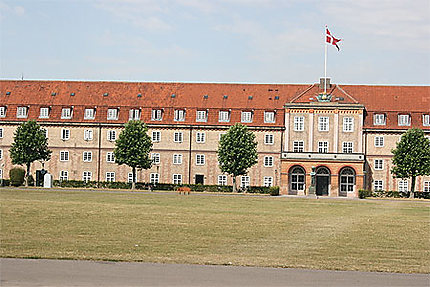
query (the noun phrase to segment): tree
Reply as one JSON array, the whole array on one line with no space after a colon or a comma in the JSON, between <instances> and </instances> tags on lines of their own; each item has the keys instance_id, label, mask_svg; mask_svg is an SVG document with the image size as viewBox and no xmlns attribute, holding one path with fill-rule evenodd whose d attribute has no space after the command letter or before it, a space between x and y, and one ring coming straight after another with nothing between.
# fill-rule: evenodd
<instances>
[{"instance_id":1,"label":"tree","mask_svg":"<svg viewBox=\"0 0 430 287\"><path fill-rule=\"evenodd\" d=\"M247 126L238 123L230 127L226 135L222 135L217 152L221 171L233 176L233 192L236 192L237 188L236 183L236 177L240 175L246 175L248 169L257 163L257 143L255 140L255 135L248 130Z\"/></svg>"},{"instance_id":2,"label":"tree","mask_svg":"<svg viewBox=\"0 0 430 287\"><path fill-rule=\"evenodd\" d=\"M125 125L125 129L120 134L118 139L115 144L114 154L116 163L120 165L125 164L131 167L133 176L132 185L132 189L135 189L136 177L136 168L143 169L149 169L153 165L149 155L152 149L152 142L147 132L148 131L146 125L140 121L130 121Z\"/></svg>"},{"instance_id":3,"label":"tree","mask_svg":"<svg viewBox=\"0 0 430 287\"><path fill-rule=\"evenodd\" d=\"M419 129L410 129L404 134L402 136L396 147L392 152L394 154L393 161L393 167L390 172L397 178L403 178L401 179L411 178L411 183L410 198L414 197L416 177L419 176L430 175L430 140L426 138L423 131Z\"/></svg>"},{"instance_id":4,"label":"tree","mask_svg":"<svg viewBox=\"0 0 430 287\"><path fill-rule=\"evenodd\" d=\"M22 165L26 164L26 186L28 186L28 179L30 175L30 165L35 161L39 161L43 163L51 158L52 151L48 149L48 141L45 130L40 127L34 120L30 120L20 125L15 132L14 136L14 140L11 146L10 150L10 154L13 164Z\"/></svg>"}]
</instances>

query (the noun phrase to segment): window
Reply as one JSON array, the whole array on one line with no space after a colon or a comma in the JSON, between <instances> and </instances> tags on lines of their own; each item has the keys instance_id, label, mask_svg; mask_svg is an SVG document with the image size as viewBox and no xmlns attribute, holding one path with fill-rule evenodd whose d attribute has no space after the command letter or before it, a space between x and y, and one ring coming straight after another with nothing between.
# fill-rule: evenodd
<instances>
[{"instance_id":1,"label":"window","mask_svg":"<svg viewBox=\"0 0 430 287\"><path fill-rule=\"evenodd\" d=\"M383 147L384 145L384 136L375 136L374 142L374 146L377 147Z\"/></svg>"},{"instance_id":2,"label":"window","mask_svg":"<svg viewBox=\"0 0 430 287\"><path fill-rule=\"evenodd\" d=\"M69 152L67 151L60 151L60 161L69 161Z\"/></svg>"},{"instance_id":3,"label":"window","mask_svg":"<svg viewBox=\"0 0 430 287\"><path fill-rule=\"evenodd\" d=\"M199 122L206 122L207 120L207 111L203 110L198 110L196 114L196 121Z\"/></svg>"},{"instance_id":4,"label":"window","mask_svg":"<svg viewBox=\"0 0 430 287\"><path fill-rule=\"evenodd\" d=\"M47 107L41 107L40 109L40 113L39 118L49 118L49 108Z\"/></svg>"},{"instance_id":5,"label":"window","mask_svg":"<svg viewBox=\"0 0 430 287\"><path fill-rule=\"evenodd\" d=\"M94 119L95 117L95 109L93 108L86 108L84 112L84 119Z\"/></svg>"},{"instance_id":6,"label":"window","mask_svg":"<svg viewBox=\"0 0 430 287\"><path fill-rule=\"evenodd\" d=\"M374 189L375 191L379 190L383 190L383 181L381 180L375 180L374 183Z\"/></svg>"},{"instance_id":7,"label":"window","mask_svg":"<svg viewBox=\"0 0 430 287\"><path fill-rule=\"evenodd\" d=\"M159 183L159 174L157 173L151 173L150 176L150 183L154 184Z\"/></svg>"},{"instance_id":8,"label":"window","mask_svg":"<svg viewBox=\"0 0 430 287\"><path fill-rule=\"evenodd\" d=\"M304 129L304 117L302 116L295 116L294 119L294 131L303 131Z\"/></svg>"},{"instance_id":9,"label":"window","mask_svg":"<svg viewBox=\"0 0 430 287\"><path fill-rule=\"evenodd\" d=\"M68 179L68 171L66 171L62 170L61 172L60 170L60 175L59 180L62 181L67 181Z\"/></svg>"},{"instance_id":10,"label":"window","mask_svg":"<svg viewBox=\"0 0 430 287\"><path fill-rule=\"evenodd\" d=\"M342 151L344 153L353 153L353 142L343 142Z\"/></svg>"},{"instance_id":11,"label":"window","mask_svg":"<svg viewBox=\"0 0 430 287\"><path fill-rule=\"evenodd\" d=\"M355 172L352 168L346 167L341 170L340 175L340 180L339 178L340 184L340 190L339 195L342 196L346 196L346 193L350 193L354 191L355 181Z\"/></svg>"},{"instance_id":12,"label":"window","mask_svg":"<svg viewBox=\"0 0 430 287\"><path fill-rule=\"evenodd\" d=\"M273 111L267 111L265 112L264 113L264 122L267 123L275 123L275 112Z\"/></svg>"},{"instance_id":13,"label":"window","mask_svg":"<svg viewBox=\"0 0 430 287\"><path fill-rule=\"evenodd\" d=\"M273 186L273 177L267 176L266 175L263 179L263 182L264 186L269 187Z\"/></svg>"},{"instance_id":14,"label":"window","mask_svg":"<svg viewBox=\"0 0 430 287\"><path fill-rule=\"evenodd\" d=\"M28 107L18 107L17 110L17 118L27 118Z\"/></svg>"},{"instance_id":15,"label":"window","mask_svg":"<svg viewBox=\"0 0 430 287\"><path fill-rule=\"evenodd\" d=\"M61 132L61 139L64 140L69 140L70 138L70 130L68 129L62 129Z\"/></svg>"},{"instance_id":16,"label":"window","mask_svg":"<svg viewBox=\"0 0 430 287\"><path fill-rule=\"evenodd\" d=\"M140 120L141 110L139 109L131 109L129 112L129 120Z\"/></svg>"},{"instance_id":17,"label":"window","mask_svg":"<svg viewBox=\"0 0 430 287\"><path fill-rule=\"evenodd\" d=\"M182 175L180 174L173 174L173 184L177 184L178 185L182 184Z\"/></svg>"},{"instance_id":18,"label":"window","mask_svg":"<svg viewBox=\"0 0 430 287\"><path fill-rule=\"evenodd\" d=\"M398 125L401 126L409 126L410 124L410 115L406 115L405 114L401 115L398 115Z\"/></svg>"},{"instance_id":19,"label":"window","mask_svg":"<svg viewBox=\"0 0 430 287\"><path fill-rule=\"evenodd\" d=\"M430 192L430 181L424 181L423 186L423 192Z\"/></svg>"},{"instance_id":20,"label":"window","mask_svg":"<svg viewBox=\"0 0 430 287\"><path fill-rule=\"evenodd\" d=\"M248 176L241 176L241 182L240 186L241 188L245 188L249 187L250 183L250 177Z\"/></svg>"},{"instance_id":21,"label":"window","mask_svg":"<svg viewBox=\"0 0 430 287\"><path fill-rule=\"evenodd\" d=\"M197 132L196 135L196 142L199 143L204 143L205 141L205 132Z\"/></svg>"},{"instance_id":22,"label":"window","mask_svg":"<svg viewBox=\"0 0 430 287\"><path fill-rule=\"evenodd\" d=\"M197 154L196 157L196 165L205 165L205 155L203 154Z\"/></svg>"},{"instance_id":23,"label":"window","mask_svg":"<svg viewBox=\"0 0 430 287\"><path fill-rule=\"evenodd\" d=\"M114 163L115 161L114 153L112 152L107 152L106 155L106 162L110 163Z\"/></svg>"},{"instance_id":24,"label":"window","mask_svg":"<svg viewBox=\"0 0 430 287\"><path fill-rule=\"evenodd\" d=\"M273 156L265 156L264 159L264 166L267 167L273 167Z\"/></svg>"},{"instance_id":25,"label":"window","mask_svg":"<svg viewBox=\"0 0 430 287\"><path fill-rule=\"evenodd\" d=\"M112 141L111 142L116 140L116 131L114 130L108 130L107 133L107 137L108 141Z\"/></svg>"},{"instance_id":26,"label":"window","mask_svg":"<svg viewBox=\"0 0 430 287\"><path fill-rule=\"evenodd\" d=\"M117 120L118 118L118 109L116 108L109 108L107 114L107 120Z\"/></svg>"},{"instance_id":27,"label":"window","mask_svg":"<svg viewBox=\"0 0 430 287\"><path fill-rule=\"evenodd\" d=\"M90 171L84 171L83 174L82 180L85 182L91 181L92 179L92 172Z\"/></svg>"},{"instance_id":28,"label":"window","mask_svg":"<svg viewBox=\"0 0 430 287\"><path fill-rule=\"evenodd\" d=\"M250 111L242 111L241 114L241 122L247 123L251 123L252 121L252 112Z\"/></svg>"},{"instance_id":29,"label":"window","mask_svg":"<svg viewBox=\"0 0 430 287\"><path fill-rule=\"evenodd\" d=\"M329 131L329 117L319 117L318 120L318 130L321 131Z\"/></svg>"},{"instance_id":30,"label":"window","mask_svg":"<svg viewBox=\"0 0 430 287\"><path fill-rule=\"evenodd\" d=\"M326 141L321 141L319 142L318 143L318 152L321 153L328 153L328 142Z\"/></svg>"},{"instance_id":31,"label":"window","mask_svg":"<svg viewBox=\"0 0 430 287\"><path fill-rule=\"evenodd\" d=\"M227 175L218 175L218 180L217 184L220 185L227 185Z\"/></svg>"},{"instance_id":32,"label":"window","mask_svg":"<svg viewBox=\"0 0 430 287\"><path fill-rule=\"evenodd\" d=\"M163 110L161 109L153 109L151 115L151 120L157 121L161 121L162 119Z\"/></svg>"},{"instance_id":33,"label":"window","mask_svg":"<svg viewBox=\"0 0 430 287\"><path fill-rule=\"evenodd\" d=\"M173 157L173 164L182 164L182 154L174 154Z\"/></svg>"},{"instance_id":34,"label":"window","mask_svg":"<svg viewBox=\"0 0 430 287\"><path fill-rule=\"evenodd\" d=\"M71 119L72 117L72 108L62 108L61 117L61 119Z\"/></svg>"},{"instance_id":35,"label":"window","mask_svg":"<svg viewBox=\"0 0 430 287\"><path fill-rule=\"evenodd\" d=\"M175 132L174 135L174 142L179 143L181 143L183 140L183 133L181 132Z\"/></svg>"},{"instance_id":36,"label":"window","mask_svg":"<svg viewBox=\"0 0 430 287\"><path fill-rule=\"evenodd\" d=\"M3 159L3 151L4 150L0 149L0 159Z\"/></svg>"},{"instance_id":37,"label":"window","mask_svg":"<svg viewBox=\"0 0 430 287\"><path fill-rule=\"evenodd\" d=\"M106 181L109 182L115 182L115 172L106 172Z\"/></svg>"},{"instance_id":38,"label":"window","mask_svg":"<svg viewBox=\"0 0 430 287\"><path fill-rule=\"evenodd\" d=\"M354 118L352 117L344 117L343 120L343 132L353 132L354 126Z\"/></svg>"},{"instance_id":39,"label":"window","mask_svg":"<svg viewBox=\"0 0 430 287\"><path fill-rule=\"evenodd\" d=\"M85 141L89 141L93 140L93 130L89 129L85 129L84 132L84 139Z\"/></svg>"},{"instance_id":40,"label":"window","mask_svg":"<svg viewBox=\"0 0 430 287\"><path fill-rule=\"evenodd\" d=\"M383 160L381 159L375 159L374 162L374 169L377 170L383 170Z\"/></svg>"},{"instance_id":41,"label":"window","mask_svg":"<svg viewBox=\"0 0 430 287\"><path fill-rule=\"evenodd\" d=\"M153 144L155 142L160 142L161 140L161 132L159 131L153 131L152 134L152 140Z\"/></svg>"},{"instance_id":42,"label":"window","mask_svg":"<svg viewBox=\"0 0 430 287\"><path fill-rule=\"evenodd\" d=\"M293 141L293 152L304 152L304 142L302 141Z\"/></svg>"},{"instance_id":43,"label":"window","mask_svg":"<svg viewBox=\"0 0 430 287\"><path fill-rule=\"evenodd\" d=\"M184 121L185 119L185 110L181 109L179 110L174 110L174 121Z\"/></svg>"},{"instance_id":44,"label":"window","mask_svg":"<svg viewBox=\"0 0 430 287\"><path fill-rule=\"evenodd\" d=\"M6 107L4 106L0 106L0 117L5 117L6 115Z\"/></svg>"},{"instance_id":45,"label":"window","mask_svg":"<svg viewBox=\"0 0 430 287\"><path fill-rule=\"evenodd\" d=\"M374 119L373 117L374 125L385 125L386 123L386 119L385 114L374 114Z\"/></svg>"},{"instance_id":46,"label":"window","mask_svg":"<svg viewBox=\"0 0 430 287\"><path fill-rule=\"evenodd\" d=\"M401 192L408 192L408 181L406 180L399 180L398 185L398 191Z\"/></svg>"},{"instance_id":47,"label":"window","mask_svg":"<svg viewBox=\"0 0 430 287\"><path fill-rule=\"evenodd\" d=\"M265 134L264 140L264 144L269 145L273 145L274 143L274 135L272 134Z\"/></svg>"},{"instance_id":48,"label":"window","mask_svg":"<svg viewBox=\"0 0 430 287\"><path fill-rule=\"evenodd\" d=\"M424 114L423 117L423 126L430 126L430 114Z\"/></svg>"},{"instance_id":49,"label":"window","mask_svg":"<svg viewBox=\"0 0 430 287\"><path fill-rule=\"evenodd\" d=\"M305 172L303 168L298 166L296 166L291 170L290 179L290 194L297 195L297 192L305 190Z\"/></svg>"},{"instance_id":50,"label":"window","mask_svg":"<svg viewBox=\"0 0 430 287\"><path fill-rule=\"evenodd\" d=\"M160 153L151 153L151 159L154 165L155 164L160 164Z\"/></svg>"},{"instance_id":51,"label":"window","mask_svg":"<svg viewBox=\"0 0 430 287\"><path fill-rule=\"evenodd\" d=\"M83 154L83 162L91 162L92 160L92 152L90 151L84 151Z\"/></svg>"},{"instance_id":52,"label":"window","mask_svg":"<svg viewBox=\"0 0 430 287\"><path fill-rule=\"evenodd\" d=\"M219 111L219 122L229 122L230 120L230 112L228 111Z\"/></svg>"},{"instance_id":53,"label":"window","mask_svg":"<svg viewBox=\"0 0 430 287\"><path fill-rule=\"evenodd\" d=\"M0 179L3 179L3 171L4 170L0 169Z\"/></svg>"},{"instance_id":54,"label":"window","mask_svg":"<svg viewBox=\"0 0 430 287\"><path fill-rule=\"evenodd\" d=\"M133 173L131 172L128 173L128 177L127 181L128 183L132 183L133 181ZM134 182L137 182L137 172L135 173Z\"/></svg>"},{"instance_id":55,"label":"window","mask_svg":"<svg viewBox=\"0 0 430 287\"><path fill-rule=\"evenodd\" d=\"M3 128L0 128L0 138L3 138L4 130Z\"/></svg>"}]
</instances>

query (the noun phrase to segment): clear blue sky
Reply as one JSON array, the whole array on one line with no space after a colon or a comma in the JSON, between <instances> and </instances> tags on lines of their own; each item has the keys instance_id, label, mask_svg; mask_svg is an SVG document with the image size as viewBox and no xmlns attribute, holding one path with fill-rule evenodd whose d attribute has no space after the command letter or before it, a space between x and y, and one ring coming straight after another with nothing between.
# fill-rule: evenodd
<instances>
[{"instance_id":1,"label":"clear blue sky","mask_svg":"<svg viewBox=\"0 0 430 287\"><path fill-rule=\"evenodd\" d=\"M430 0L339 0L333 1L291 0L140 0L49 0L0 0L0 18L1 48L0 78L5 79L19 79L23 73L25 79L46 79L181 82L299 83L315 83L324 73L324 25L327 24L333 35L342 39L340 53L332 46L328 48L328 74L336 84L430 85Z\"/></svg>"}]
</instances>

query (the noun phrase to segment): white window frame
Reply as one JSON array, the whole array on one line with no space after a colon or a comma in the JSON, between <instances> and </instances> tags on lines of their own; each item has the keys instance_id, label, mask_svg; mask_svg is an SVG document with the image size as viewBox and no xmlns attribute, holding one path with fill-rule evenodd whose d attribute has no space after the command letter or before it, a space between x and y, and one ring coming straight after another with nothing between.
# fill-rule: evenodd
<instances>
[{"instance_id":1,"label":"white window frame","mask_svg":"<svg viewBox=\"0 0 430 287\"><path fill-rule=\"evenodd\" d=\"M264 137L264 144L267 145L273 145L274 143L274 135L272 134L265 134Z\"/></svg>"},{"instance_id":2,"label":"white window frame","mask_svg":"<svg viewBox=\"0 0 430 287\"><path fill-rule=\"evenodd\" d=\"M407 180L403 180L401 178L398 182L398 191L401 192L408 192L409 190L409 182Z\"/></svg>"},{"instance_id":3,"label":"white window frame","mask_svg":"<svg viewBox=\"0 0 430 287\"><path fill-rule=\"evenodd\" d=\"M69 151L60 151L60 157L59 157L61 162L65 162L69 161L70 157L69 156Z\"/></svg>"},{"instance_id":4,"label":"white window frame","mask_svg":"<svg viewBox=\"0 0 430 287\"><path fill-rule=\"evenodd\" d=\"M28 116L28 107L24 106L20 106L18 107L17 108L17 118L27 118Z\"/></svg>"},{"instance_id":5,"label":"white window frame","mask_svg":"<svg viewBox=\"0 0 430 287\"><path fill-rule=\"evenodd\" d=\"M384 190L384 184L383 180L374 180L373 187L374 190L376 191L380 190Z\"/></svg>"},{"instance_id":6,"label":"white window frame","mask_svg":"<svg viewBox=\"0 0 430 287\"><path fill-rule=\"evenodd\" d=\"M275 123L275 112L273 111L265 111L264 114L264 123Z\"/></svg>"},{"instance_id":7,"label":"white window frame","mask_svg":"<svg viewBox=\"0 0 430 287\"><path fill-rule=\"evenodd\" d=\"M325 116L322 116L318 117L318 131L323 132L327 132L329 131L329 127L330 123L329 117Z\"/></svg>"},{"instance_id":8,"label":"white window frame","mask_svg":"<svg viewBox=\"0 0 430 287\"><path fill-rule=\"evenodd\" d=\"M106 162L109 163L115 163L115 157L113 152L106 152Z\"/></svg>"},{"instance_id":9,"label":"white window frame","mask_svg":"<svg viewBox=\"0 0 430 287\"><path fill-rule=\"evenodd\" d=\"M116 136L116 130L107 130L107 140L111 142L112 142L116 141L117 137Z\"/></svg>"},{"instance_id":10,"label":"white window frame","mask_svg":"<svg viewBox=\"0 0 430 287\"><path fill-rule=\"evenodd\" d=\"M82 178L83 181L86 182L92 181L92 172L90 171L83 171Z\"/></svg>"},{"instance_id":11,"label":"white window frame","mask_svg":"<svg viewBox=\"0 0 430 287\"><path fill-rule=\"evenodd\" d=\"M377 170L383 170L384 168L384 160L382 159L374 159L374 169Z\"/></svg>"},{"instance_id":12,"label":"white window frame","mask_svg":"<svg viewBox=\"0 0 430 287\"><path fill-rule=\"evenodd\" d=\"M222 110L224 111L219 111L219 122L230 122L230 111Z\"/></svg>"},{"instance_id":13,"label":"white window frame","mask_svg":"<svg viewBox=\"0 0 430 287\"><path fill-rule=\"evenodd\" d=\"M85 108L84 113L84 119L88 120L92 120L95 119L95 109L93 108Z\"/></svg>"},{"instance_id":14,"label":"white window frame","mask_svg":"<svg viewBox=\"0 0 430 287\"><path fill-rule=\"evenodd\" d=\"M163 110L161 109L152 109L151 114L151 120L154 121L161 121L163 117Z\"/></svg>"},{"instance_id":15,"label":"white window frame","mask_svg":"<svg viewBox=\"0 0 430 287\"><path fill-rule=\"evenodd\" d=\"M294 131L304 131L304 116L294 116Z\"/></svg>"},{"instance_id":16,"label":"white window frame","mask_svg":"<svg viewBox=\"0 0 430 287\"><path fill-rule=\"evenodd\" d=\"M293 152L304 152L304 141L302 140L298 140L300 141L293 141Z\"/></svg>"},{"instance_id":17,"label":"white window frame","mask_svg":"<svg viewBox=\"0 0 430 287\"><path fill-rule=\"evenodd\" d=\"M203 154L196 154L196 165L201 166L205 165L205 155Z\"/></svg>"},{"instance_id":18,"label":"white window frame","mask_svg":"<svg viewBox=\"0 0 430 287\"><path fill-rule=\"evenodd\" d=\"M130 109L129 112L129 120L136 120L136 121L140 120L141 114L141 110L139 109Z\"/></svg>"},{"instance_id":19,"label":"white window frame","mask_svg":"<svg viewBox=\"0 0 430 287\"><path fill-rule=\"evenodd\" d=\"M150 176L150 182L151 184L155 184L159 183L159 179L160 177L159 173L151 173Z\"/></svg>"},{"instance_id":20,"label":"white window frame","mask_svg":"<svg viewBox=\"0 0 430 287\"><path fill-rule=\"evenodd\" d=\"M0 169L0 179L3 179L3 171L4 170Z\"/></svg>"},{"instance_id":21,"label":"white window frame","mask_svg":"<svg viewBox=\"0 0 430 287\"><path fill-rule=\"evenodd\" d=\"M263 184L265 187L269 187L273 186L273 177L271 176L264 176L263 179Z\"/></svg>"},{"instance_id":22,"label":"white window frame","mask_svg":"<svg viewBox=\"0 0 430 287\"><path fill-rule=\"evenodd\" d=\"M423 114L422 118L423 122L423 126L430 126L430 114Z\"/></svg>"},{"instance_id":23,"label":"white window frame","mask_svg":"<svg viewBox=\"0 0 430 287\"><path fill-rule=\"evenodd\" d=\"M318 153L328 153L329 151L329 142L327 141L319 141L318 144Z\"/></svg>"},{"instance_id":24,"label":"white window frame","mask_svg":"<svg viewBox=\"0 0 430 287\"><path fill-rule=\"evenodd\" d=\"M173 174L172 177L172 183L178 185L182 184L182 174Z\"/></svg>"},{"instance_id":25,"label":"white window frame","mask_svg":"<svg viewBox=\"0 0 430 287\"><path fill-rule=\"evenodd\" d=\"M116 178L115 180L116 176L115 172L106 172L105 175L105 181L108 182L115 182L116 180Z\"/></svg>"},{"instance_id":26,"label":"white window frame","mask_svg":"<svg viewBox=\"0 0 430 287\"><path fill-rule=\"evenodd\" d=\"M375 136L374 141L374 146L377 147L384 147L384 136Z\"/></svg>"},{"instance_id":27,"label":"white window frame","mask_svg":"<svg viewBox=\"0 0 430 287\"><path fill-rule=\"evenodd\" d=\"M196 132L196 143L205 143L205 140L206 136L205 132Z\"/></svg>"},{"instance_id":28,"label":"white window frame","mask_svg":"<svg viewBox=\"0 0 430 287\"><path fill-rule=\"evenodd\" d=\"M342 145L342 153L352 153L354 152L354 148L353 148L354 146L353 142L343 142Z\"/></svg>"},{"instance_id":29,"label":"white window frame","mask_svg":"<svg viewBox=\"0 0 430 287\"><path fill-rule=\"evenodd\" d=\"M71 133L70 129L66 129L64 128L62 129L61 130L61 139L65 141L70 139L70 133Z\"/></svg>"},{"instance_id":30,"label":"white window frame","mask_svg":"<svg viewBox=\"0 0 430 287\"><path fill-rule=\"evenodd\" d=\"M160 164L161 160L160 157L160 153L151 153L151 157L152 163L156 165Z\"/></svg>"},{"instance_id":31,"label":"white window frame","mask_svg":"<svg viewBox=\"0 0 430 287\"><path fill-rule=\"evenodd\" d=\"M84 140L87 141L92 141L93 139L93 130L91 129L84 129Z\"/></svg>"},{"instance_id":32,"label":"white window frame","mask_svg":"<svg viewBox=\"0 0 430 287\"><path fill-rule=\"evenodd\" d=\"M83 158L82 156L83 162L92 162L92 151L84 151L83 154Z\"/></svg>"},{"instance_id":33,"label":"white window frame","mask_svg":"<svg viewBox=\"0 0 430 287\"><path fill-rule=\"evenodd\" d=\"M3 159L3 149L0 149L0 160Z\"/></svg>"},{"instance_id":34,"label":"white window frame","mask_svg":"<svg viewBox=\"0 0 430 287\"><path fill-rule=\"evenodd\" d=\"M343 132L353 132L354 128L354 117L343 117Z\"/></svg>"},{"instance_id":35,"label":"white window frame","mask_svg":"<svg viewBox=\"0 0 430 287\"><path fill-rule=\"evenodd\" d=\"M250 186L250 176L241 176L240 185L241 188L246 188Z\"/></svg>"},{"instance_id":36,"label":"white window frame","mask_svg":"<svg viewBox=\"0 0 430 287\"><path fill-rule=\"evenodd\" d=\"M119 109L117 108L108 108L107 113L107 120L118 120Z\"/></svg>"},{"instance_id":37,"label":"white window frame","mask_svg":"<svg viewBox=\"0 0 430 287\"><path fill-rule=\"evenodd\" d=\"M384 114L374 114L373 119L373 124L376 125L386 125L386 115Z\"/></svg>"},{"instance_id":38,"label":"white window frame","mask_svg":"<svg viewBox=\"0 0 430 287\"><path fill-rule=\"evenodd\" d=\"M62 170L61 169L59 176L59 180L62 181L68 181L68 171Z\"/></svg>"},{"instance_id":39,"label":"white window frame","mask_svg":"<svg viewBox=\"0 0 430 287\"><path fill-rule=\"evenodd\" d=\"M175 109L174 112L174 121L185 121L186 113L185 109Z\"/></svg>"},{"instance_id":40,"label":"white window frame","mask_svg":"<svg viewBox=\"0 0 430 287\"><path fill-rule=\"evenodd\" d=\"M424 181L423 184L423 192L430 192L430 181Z\"/></svg>"},{"instance_id":41,"label":"white window frame","mask_svg":"<svg viewBox=\"0 0 430 287\"><path fill-rule=\"evenodd\" d=\"M183 155L181 154L173 154L173 164L177 165L181 165L183 161Z\"/></svg>"},{"instance_id":42,"label":"white window frame","mask_svg":"<svg viewBox=\"0 0 430 287\"><path fill-rule=\"evenodd\" d=\"M411 124L411 118L409 114L399 114L398 117L398 126L410 126Z\"/></svg>"},{"instance_id":43,"label":"white window frame","mask_svg":"<svg viewBox=\"0 0 430 287\"><path fill-rule=\"evenodd\" d=\"M273 167L274 165L274 157L272 156L264 156L264 167Z\"/></svg>"},{"instance_id":44,"label":"white window frame","mask_svg":"<svg viewBox=\"0 0 430 287\"><path fill-rule=\"evenodd\" d=\"M61 113L61 119L72 119L73 109L70 107L63 107Z\"/></svg>"},{"instance_id":45,"label":"white window frame","mask_svg":"<svg viewBox=\"0 0 430 287\"><path fill-rule=\"evenodd\" d=\"M6 107L4 106L0 106L0 118L2 118L6 117Z\"/></svg>"},{"instance_id":46,"label":"white window frame","mask_svg":"<svg viewBox=\"0 0 430 287\"><path fill-rule=\"evenodd\" d=\"M227 175L218 175L217 181L217 185L226 186L227 184Z\"/></svg>"},{"instance_id":47,"label":"white window frame","mask_svg":"<svg viewBox=\"0 0 430 287\"><path fill-rule=\"evenodd\" d=\"M183 132L174 132L173 139L174 142L177 143L182 143L183 141Z\"/></svg>"},{"instance_id":48,"label":"white window frame","mask_svg":"<svg viewBox=\"0 0 430 287\"><path fill-rule=\"evenodd\" d=\"M197 110L196 113L196 122L207 122L207 110Z\"/></svg>"},{"instance_id":49,"label":"white window frame","mask_svg":"<svg viewBox=\"0 0 430 287\"><path fill-rule=\"evenodd\" d=\"M133 173L131 172L129 172L127 176L127 183L132 183L133 181ZM135 174L135 182L138 182L137 177L137 171Z\"/></svg>"},{"instance_id":50,"label":"white window frame","mask_svg":"<svg viewBox=\"0 0 430 287\"><path fill-rule=\"evenodd\" d=\"M252 123L253 121L253 112L251 111L242 111L241 114L241 122L244 123Z\"/></svg>"},{"instance_id":51,"label":"white window frame","mask_svg":"<svg viewBox=\"0 0 430 287\"><path fill-rule=\"evenodd\" d=\"M0 139L3 138L4 132L4 128L0 128Z\"/></svg>"},{"instance_id":52,"label":"white window frame","mask_svg":"<svg viewBox=\"0 0 430 287\"><path fill-rule=\"evenodd\" d=\"M40 109L39 118L44 119L48 119L49 117L49 107L41 107Z\"/></svg>"},{"instance_id":53,"label":"white window frame","mask_svg":"<svg viewBox=\"0 0 430 287\"><path fill-rule=\"evenodd\" d=\"M151 139L153 143L160 142L161 140L161 131L152 131L151 138Z\"/></svg>"}]
</instances>

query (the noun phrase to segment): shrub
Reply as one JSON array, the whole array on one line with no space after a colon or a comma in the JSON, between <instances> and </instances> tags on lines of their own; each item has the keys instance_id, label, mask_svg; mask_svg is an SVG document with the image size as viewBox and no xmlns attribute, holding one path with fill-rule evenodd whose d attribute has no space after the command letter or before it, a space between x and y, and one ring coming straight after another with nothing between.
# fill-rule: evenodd
<instances>
[{"instance_id":1,"label":"shrub","mask_svg":"<svg viewBox=\"0 0 430 287\"><path fill-rule=\"evenodd\" d=\"M10 186L10 180L6 179L4 179L1 181L0 182L2 182L2 186Z\"/></svg>"},{"instance_id":2,"label":"shrub","mask_svg":"<svg viewBox=\"0 0 430 287\"><path fill-rule=\"evenodd\" d=\"M274 187L270 187L270 195L273 196L279 196L280 189L279 186L272 186Z\"/></svg>"},{"instance_id":3,"label":"shrub","mask_svg":"<svg viewBox=\"0 0 430 287\"><path fill-rule=\"evenodd\" d=\"M30 174L27 178L28 186L34 186L34 177L31 175Z\"/></svg>"},{"instance_id":4,"label":"shrub","mask_svg":"<svg viewBox=\"0 0 430 287\"><path fill-rule=\"evenodd\" d=\"M11 169L9 173L10 177L10 182L12 186L20 186L24 183L25 171L23 168L19 167L15 167Z\"/></svg>"},{"instance_id":5,"label":"shrub","mask_svg":"<svg viewBox=\"0 0 430 287\"><path fill-rule=\"evenodd\" d=\"M372 191L360 189L359 192L359 198L362 199L366 198L367 197L372 197Z\"/></svg>"}]
</instances>

